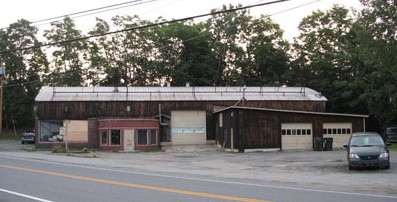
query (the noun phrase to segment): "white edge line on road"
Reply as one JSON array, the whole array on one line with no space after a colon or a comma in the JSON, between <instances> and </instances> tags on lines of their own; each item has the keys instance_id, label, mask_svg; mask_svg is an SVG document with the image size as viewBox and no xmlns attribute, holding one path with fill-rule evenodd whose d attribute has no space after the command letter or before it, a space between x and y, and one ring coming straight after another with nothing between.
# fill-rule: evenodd
<instances>
[{"instance_id":1,"label":"white edge line on road","mask_svg":"<svg viewBox=\"0 0 397 202\"><path fill-rule=\"evenodd\" d=\"M51 202L53 201L43 199L41 198L36 197L20 193L8 190L2 189L0 187L0 191L15 195L31 199L42 202Z\"/></svg>"},{"instance_id":2,"label":"white edge line on road","mask_svg":"<svg viewBox=\"0 0 397 202\"><path fill-rule=\"evenodd\" d=\"M87 166L80 165L70 164L55 162L49 162L44 160L34 159L35 160L11 156L0 156L1 157L13 159L18 160L23 160L27 161L44 163L56 165L67 166L73 167L90 169L106 171L111 171L115 172L133 174L150 176L157 177L171 178L178 179L191 180L207 182L211 182L229 184L242 185L251 186L264 187L280 189L298 190L303 191L315 192L328 193L341 194L361 196L377 197L382 198L386 198L397 199L397 196L384 195L368 194L357 193L337 191L326 190L314 189L305 188L301 188L282 186L271 185L259 184L247 183L239 182L235 182L219 180L201 179L200 178L184 177L168 175L157 174L140 172L132 171L127 171L112 169L105 168L101 168L85 165Z\"/></svg>"}]
</instances>

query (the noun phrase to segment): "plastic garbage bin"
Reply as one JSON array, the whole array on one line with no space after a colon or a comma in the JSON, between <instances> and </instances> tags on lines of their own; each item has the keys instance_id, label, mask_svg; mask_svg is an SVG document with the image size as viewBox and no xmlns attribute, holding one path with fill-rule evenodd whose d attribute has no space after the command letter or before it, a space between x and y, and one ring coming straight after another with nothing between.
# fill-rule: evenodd
<instances>
[{"instance_id":1,"label":"plastic garbage bin","mask_svg":"<svg viewBox=\"0 0 397 202\"><path fill-rule=\"evenodd\" d=\"M313 150L316 151L322 151L323 149L323 139L320 137L315 137L314 140Z\"/></svg>"},{"instance_id":2,"label":"plastic garbage bin","mask_svg":"<svg viewBox=\"0 0 397 202\"><path fill-rule=\"evenodd\" d=\"M333 138L324 138L324 151L332 151L333 147Z\"/></svg>"}]
</instances>

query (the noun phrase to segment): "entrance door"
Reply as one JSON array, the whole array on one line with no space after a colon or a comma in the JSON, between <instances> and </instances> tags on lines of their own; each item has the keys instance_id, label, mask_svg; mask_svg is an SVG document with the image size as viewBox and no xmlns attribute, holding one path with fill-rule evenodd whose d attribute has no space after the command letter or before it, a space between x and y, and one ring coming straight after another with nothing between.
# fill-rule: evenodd
<instances>
[{"instance_id":1,"label":"entrance door","mask_svg":"<svg viewBox=\"0 0 397 202\"><path fill-rule=\"evenodd\" d=\"M135 149L134 134L134 130L132 129L127 129L125 130L124 131L124 150L127 151L133 151Z\"/></svg>"}]
</instances>

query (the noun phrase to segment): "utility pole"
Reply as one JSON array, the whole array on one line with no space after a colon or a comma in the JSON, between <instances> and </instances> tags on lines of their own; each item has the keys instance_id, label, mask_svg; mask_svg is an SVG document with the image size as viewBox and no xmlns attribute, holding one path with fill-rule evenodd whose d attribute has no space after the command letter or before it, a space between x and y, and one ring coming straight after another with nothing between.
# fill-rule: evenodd
<instances>
[{"instance_id":1,"label":"utility pole","mask_svg":"<svg viewBox=\"0 0 397 202\"><path fill-rule=\"evenodd\" d=\"M3 66L3 62L0 57L0 136L2 135L3 129L2 125L3 109L3 79L5 75L5 67Z\"/></svg>"}]
</instances>

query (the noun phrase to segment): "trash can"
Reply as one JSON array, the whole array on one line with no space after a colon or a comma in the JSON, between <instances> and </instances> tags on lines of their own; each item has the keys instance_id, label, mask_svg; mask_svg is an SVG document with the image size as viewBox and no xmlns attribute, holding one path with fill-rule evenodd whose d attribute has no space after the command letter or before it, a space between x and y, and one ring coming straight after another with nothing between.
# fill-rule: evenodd
<instances>
[{"instance_id":1,"label":"trash can","mask_svg":"<svg viewBox=\"0 0 397 202\"><path fill-rule=\"evenodd\" d=\"M313 148L313 150L316 151L322 151L323 149L323 139L320 137L315 137L314 140L313 145L314 143Z\"/></svg>"},{"instance_id":2,"label":"trash can","mask_svg":"<svg viewBox=\"0 0 397 202\"><path fill-rule=\"evenodd\" d=\"M333 147L333 138L324 138L324 151L332 151Z\"/></svg>"}]
</instances>

